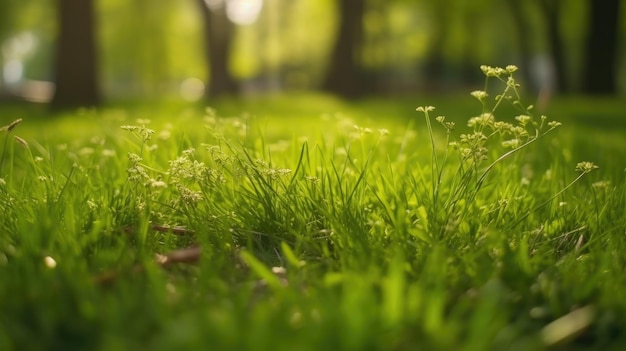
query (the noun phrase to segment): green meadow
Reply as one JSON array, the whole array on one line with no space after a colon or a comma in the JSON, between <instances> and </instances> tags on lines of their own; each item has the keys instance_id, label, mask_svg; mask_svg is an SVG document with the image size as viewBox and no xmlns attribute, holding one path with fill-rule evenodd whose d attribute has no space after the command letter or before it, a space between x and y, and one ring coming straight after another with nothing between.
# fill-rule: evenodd
<instances>
[{"instance_id":1,"label":"green meadow","mask_svg":"<svg viewBox=\"0 0 626 351\"><path fill-rule=\"evenodd\" d=\"M543 112L530 105L531 98L519 94L510 68L486 68L488 88L456 96L412 96L345 101L325 95L301 94L217 101L212 107L176 103L128 104L50 114L40 107L14 104L0 107L0 235L0 350L9 350L481 350L619 350L626 342L626 104L623 100L586 97L553 99Z\"/></svg>"}]
</instances>

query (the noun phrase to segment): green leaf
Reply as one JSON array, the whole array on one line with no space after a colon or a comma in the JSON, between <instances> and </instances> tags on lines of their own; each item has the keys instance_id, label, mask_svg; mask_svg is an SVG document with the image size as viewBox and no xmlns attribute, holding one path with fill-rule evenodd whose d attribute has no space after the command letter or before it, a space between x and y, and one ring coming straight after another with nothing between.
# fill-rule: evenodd
<instances>
[{"instance_id":1,"label":"green leaf","mask_svg":"<svg viewBox=\"0 0 626 351\"><path fill-rule=\"evenodd\" d=\"M285 259L286 259L290 267L299 268L304 266L306 262L298 259L294 252L293 251L289 246L289 245L284 242L281 242L281 249Z\"/></svg>"},{"instance_id":2,"label":"green leaf","mask_svg":"<svg viewBox=\"0 0 626 351\"><path fill-rule=\"evenodd\" d=\"M266 282L272 289L279 290L283 288L283 286L277 276L259 260L250 253L243 250L240 254L241 257L253 272Z\"/></svg>"}]
</instances>

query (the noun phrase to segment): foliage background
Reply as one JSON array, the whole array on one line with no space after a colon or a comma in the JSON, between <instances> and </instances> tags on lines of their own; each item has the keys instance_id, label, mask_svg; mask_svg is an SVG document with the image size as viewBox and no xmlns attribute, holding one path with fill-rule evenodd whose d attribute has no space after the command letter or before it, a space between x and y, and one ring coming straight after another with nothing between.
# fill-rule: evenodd
<instances>
[{"instance_id":1,"label":"foliage background","mask_svg":"<svg viewBox=\"0 0 626 351\"><path fill-rule=\"evenodd\" d=\"M528 81L540 66L524 68L524 61L546 65L551 55L546 19L541 9L542 3L552 3L558 10L559 34L562 41L565 58L564 70L569 86L561 90L580 91L588 29L589 1L535 0L531 1L405 0L382 1L368 0L362 24L365 35L358 59L373 93L430 91L462 87L482 82L477 68L481 64L505 65L513 62L523 68ZM96 2L98 45L100 60L99 74L105 97L114 98L173 96L179 94L183 81L193 90L195 79L204 80L209 73L202 55L203 43L201 18L193 1L143 0L101 0ZM328 65L329 54L336 34L338 18L335 0L265 0L258 18L251 24L237 26L230 61L231 73L242 83L244 93L280 90L309 90L318 88ZM54 81L53 62L57 27L54 2L5 0L0 5L0 41L2 48L0 63L4 71L0 84L0 90L10 90L9 71L17 61L24 66L20 81L37 80ZM624 59L624 46L618 44L618 70L616 79L622 93L626 79ZM525 59L521 41L528 41L531 57ZM537 89L545 75L524 86ZM619 36L624 37L626 29L621 19ZM524 19L525 27L521 27L514 16Z\"/></svg>"}]
</instances>

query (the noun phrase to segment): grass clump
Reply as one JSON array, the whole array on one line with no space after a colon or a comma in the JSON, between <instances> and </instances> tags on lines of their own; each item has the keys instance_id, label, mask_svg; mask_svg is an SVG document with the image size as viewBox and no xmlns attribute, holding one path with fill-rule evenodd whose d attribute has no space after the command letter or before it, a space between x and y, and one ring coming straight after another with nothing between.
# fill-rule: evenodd
<instances>
[{"instance_id":1,"label":"grass clump","mask_svg":"<svg viewBox=\"0 0 626 351\"><path fill-rule=\"evenodd\" d=\"M589 161L575 162L577 134L561 142L555 130L560 126L522 103L514 77L516 67L484 67L486 87L472 93L483 108L463 124L458 118L432 117L433 107L418 107L425 119L386 120L384 126L362 127L382 122L337 114L298 120L287 134L262 126L294 122L269 118L225 118L208 109L203 116L185 114L177 123L161 117L133 121L117 110L98 113L96 134L70 138L68 132L48 137L14 138L17 121L6 126L0 164L0 276L0 348L4 350L55 348L78 349L200 349L210 345L217 349L468 349L591 349L617 347L622 341L624 303L618 298L624 290L624 207L623 164L597 166Z\"/></svg>"}]
</instances>

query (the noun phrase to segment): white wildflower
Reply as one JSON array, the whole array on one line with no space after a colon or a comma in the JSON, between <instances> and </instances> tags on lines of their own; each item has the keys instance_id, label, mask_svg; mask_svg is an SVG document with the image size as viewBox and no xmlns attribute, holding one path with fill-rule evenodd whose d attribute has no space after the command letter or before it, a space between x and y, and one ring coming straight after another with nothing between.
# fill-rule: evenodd
<instances>
[{"instance_id":1,"label":"white wildflower","mask_svg":"<svg viewBox=\"0 0 626 351\"><path fill-rule=\"evenodd\" d=\"M44 263L47 268L53 269L57 266L57 262L51 257L50 256L46 256L44 259Z\"/></svg>"}]
</instances>

